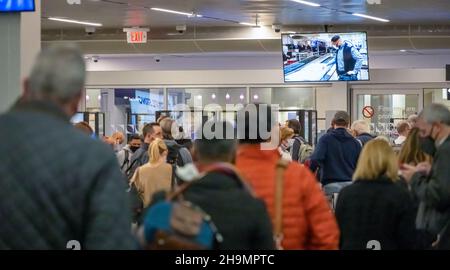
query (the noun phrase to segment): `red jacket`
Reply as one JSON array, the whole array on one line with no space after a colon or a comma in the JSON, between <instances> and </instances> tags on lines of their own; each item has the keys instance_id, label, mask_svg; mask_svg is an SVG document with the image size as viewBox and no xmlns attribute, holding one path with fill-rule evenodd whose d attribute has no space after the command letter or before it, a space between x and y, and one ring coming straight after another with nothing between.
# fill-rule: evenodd
<instances>
[{"instance_id":1,"label":"red jacket","mask_svg":"<svg viewBox=\"0 0 450 270\"><path fill-rule=\"evenodd\" d=\"M305 167L295 162L291 162L284 174L283 217L283 230L284 238L282 243L283 249L338 249L339 239L339 230L335 218L317 181L311 172ZM259 144L253 145L248 144L239 146L236 162L237 167L253 189L256 195L265 201L269 213L273 222L275 212L274 208L275 188L275 168L280 156L277 150L269 151L262 151Z\"/></svg>"}]
</instances>

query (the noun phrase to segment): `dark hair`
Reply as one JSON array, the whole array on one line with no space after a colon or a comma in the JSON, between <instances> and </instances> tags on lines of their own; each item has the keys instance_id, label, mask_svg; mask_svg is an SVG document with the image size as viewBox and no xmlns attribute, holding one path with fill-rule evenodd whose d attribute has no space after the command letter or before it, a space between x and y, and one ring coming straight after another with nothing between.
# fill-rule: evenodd
<instances>
[{"instance_id":1,"label":"dark hair","mask_svg":"<svg viewBox=\"0 0 450 270\"><path fill-rule=\"evenodd\" d=\"M147 135L147 134L151 134L155 131L154 130L153 128L156 126L159 126L159 124L154 122L152 123L146 124L143 129L143 135L144 139Z\"/></svg>"},{"instance_id":2,"label":"dark hair","mask_svg":"<svg viewBox=\"0 0 450 270\"><path fill-rule=\"evenodd\" d=\"M334 42L338 41L340 38L340 36L338 35L336 35L332 37L331 41Z\"/></svg>"},{"instance_id":3,"label":"dark hair","mask_svg":"<svg viewBox=\"0 0 450 270\"><path fill-rule=\"evenodd\" d=\"M235 158L236 151L237 147L237 141L234 136L231 138L227 138L227 131L234 130L233 126L229 122L219 121L207 121L208 125L211 125L212 132L215 132L217 127L222 125L223 134L215 134L222 137L224 139L213 138L209 139L205 138L201 132L203 132L203 128L197 131L198 137L201 138L194 141L194 146L198 155L200 160L212 162L222 161L223 162L229 162ZM233 131L233 135L235 134Z\"/></svg>"},{"instance_id":4,"label":"dark hair","mask_svg":"<svg viewBox=\"0 0 450 270\"><path fill-rule=\"evenodd\" d=\"M259 144L267 141L270 138L263 138L261 132L271 133L272 129L276 122L276 115L272 113L272 107L268 104L249 104L242 109L238 111L237 116L237 129L238 127L237 134L240 143L255 144ZM256 106L256 115L250 114L251 110L251 106ZM260 109L264 110L265 108L265 113L261 114ZM266 126L266 130L261 130L262 126Z\"/></svg>"},{"instance_id":5,"label":"dark hair","mask_svg":"<svg viewBox=\"0 0 450 270\"><path fill-rule=\"evenodd\" d=\"M291 120L287 120L288 127L292 129L293 129L294 133L294 134L299 135L300 135L301 129L302 129L301 124L297 119L289 119Z\"/></svg>"},{"instance_id":6,"label":"dark hair","mask_svg":"<svg viewBox=\"0 0 450 270\"><path fill-rule=\"evenodd\" d=\"M141 140L141 137L137 134L132 134L129 139L129 141L136 140Z\"/></svg>"}]
</instances>

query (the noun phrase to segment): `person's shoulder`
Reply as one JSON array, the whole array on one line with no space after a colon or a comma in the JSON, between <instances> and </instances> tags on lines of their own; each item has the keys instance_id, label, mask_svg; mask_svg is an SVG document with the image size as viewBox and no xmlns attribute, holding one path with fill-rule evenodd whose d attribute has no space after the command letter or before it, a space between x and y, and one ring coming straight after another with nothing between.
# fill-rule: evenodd
<instances>
[{"instance_id":1,"label":"person's shoulder","mask_svg":"<svg viewBox=\"0 0 450 270\"><path fill-rule=\"evenodd\" d=\"M437 151L440 152L444 153L445 154L450 156L450 135L444 142L441 146L442 147L439 147Z\"/></svg>"},{"instance_id":2,"label":"person's shoulder","mask_svg":"<svg viewBox=\"0 0 450 270\"><path fill-rule=\"evenodd\" d=\"M327 133L326 133L319 138L319 142L325 142L329 140L329 139L333 137L333 133L331 132Z\"/></svg>"}]
</instances>

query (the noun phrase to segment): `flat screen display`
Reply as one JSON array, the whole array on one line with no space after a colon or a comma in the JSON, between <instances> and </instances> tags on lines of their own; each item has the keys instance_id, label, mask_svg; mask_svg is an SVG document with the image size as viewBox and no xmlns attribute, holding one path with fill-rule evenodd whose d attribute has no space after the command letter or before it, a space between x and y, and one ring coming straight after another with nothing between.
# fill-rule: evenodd
<instances>
[{"instance_id":1,"label":"flat screen display","mask_svg":"<svg viewBox=\"0 0 450 270\"><path fill-rule=\"evenodd\" d=\"M369 80L369 66L368 55L367 34L364 32L353 32L349 33L314 33L282 34L282 49L284 78L285 82L319 82L342 81L365 81Z\"/></svg>"},{"instance_id":2,"label":"flat screen display","mask_svg":"<svg viewBox=\"0 0 450 270\"><path fill-rule=\"evenodd\" d=\"M35 11L35 1L33 0L0 0L0 12L16 12L31 11Z\"/></svg>"},{"instance_id":3,"label":"flat screen display","mask_svg":"<svg viewBox=\"0 0 450 270\"><path fill-rule=\"evenodd\" d=\"M130 99L130 106L132 114L144 114L155 115L155 112L162 109L164 104L163 96L151 92L147 89L143 90L135 90L135 99Z\"/></svg>"}]
</instances>

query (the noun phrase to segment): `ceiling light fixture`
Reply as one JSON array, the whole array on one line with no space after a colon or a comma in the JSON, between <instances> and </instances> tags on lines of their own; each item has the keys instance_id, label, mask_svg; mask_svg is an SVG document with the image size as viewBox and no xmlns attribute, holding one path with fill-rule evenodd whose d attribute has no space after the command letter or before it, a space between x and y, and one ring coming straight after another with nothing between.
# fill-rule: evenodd
<instances>
[{"instance_id":1,"label":"ceiling light fixture","mask_svg":"<svg viewBox=\"0 0 450 270\"><path fill-rule=\"evenodd\" d=\"M367 15L358 13L352 13L352 15L365 18L374 20L382 22L390 22L390 20L385 19L377 17Z\"/></svg>"},{"instance_id":2,"label":"ceiling light fixture","mask_svg":"<svg viewBox=\"0 0 450 270\"><path fill-rule=\"evenodd\" d=\"M295 0L291 0L291 1L302 4L315 7L320 7L321 5L319 4L307 1Z\"/></svg>"},{"instance_id":3,"label":"ceiling light fixture","mask_svg":"<svg viewBox=\"0 0 450 270\"><path fill-rule=\"evenodd\" d=\"M191 13L184 12L172 10L159 8L151 8L151 10L163 12L174 14L187 16L190 17L203 17L202 15Z\"/></svg>"},{"instance_id":4,"label":"ceiling light fixture","mask_svg":"<svg viewBox=\"0 0 450 270\"><path fill-rule=\"evenodd\" d=\"M238 24L249 26L256 26L256 25L252 23L241 22Z\"/></svg>"},{"instance_id":5,"label":"ceiling light fixture","mask_svg":"<svg viewBox=\"0 0 450 270\"><path fill-rule=\"evenodd\" d=\"M406 52L406 50L402 49L401 48L400 52Z\"/></svg>"},{"instance_id":6,"label":"ceiling light fixture","mask_svg":"<svg viewBox=\"0 0 450 270\"><path fill-rule=\"evenodd\" d=\"M96 23L84 21L75 20L59 18L51 17L49 17L48 20L63 22L77 24L92 26L100 27L104 26L100 23Z\"/></svg>"}]
</instances>

